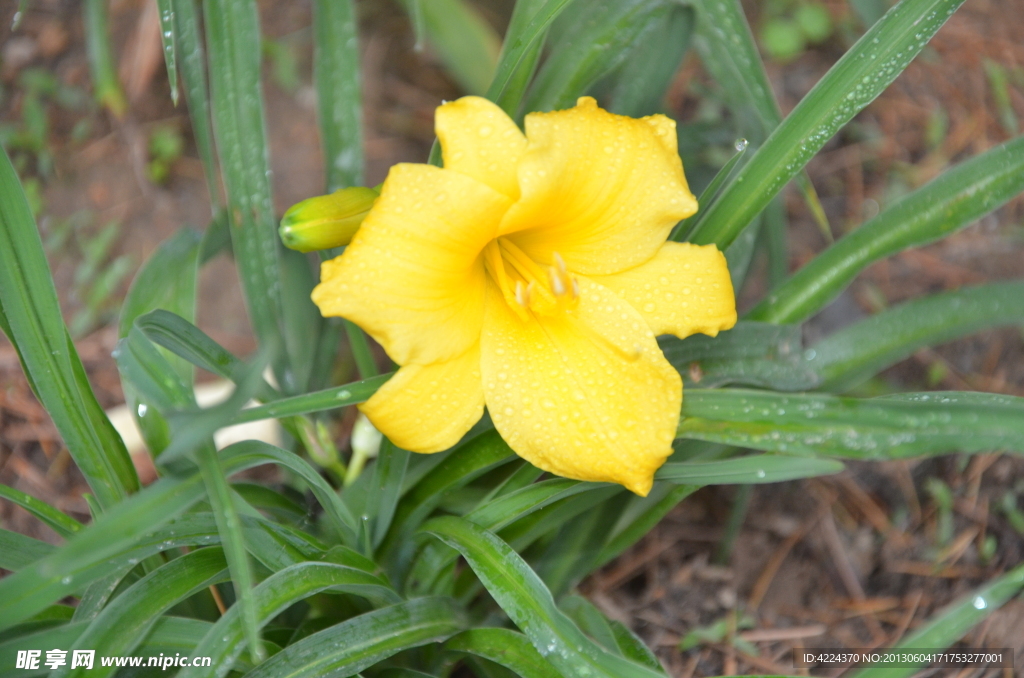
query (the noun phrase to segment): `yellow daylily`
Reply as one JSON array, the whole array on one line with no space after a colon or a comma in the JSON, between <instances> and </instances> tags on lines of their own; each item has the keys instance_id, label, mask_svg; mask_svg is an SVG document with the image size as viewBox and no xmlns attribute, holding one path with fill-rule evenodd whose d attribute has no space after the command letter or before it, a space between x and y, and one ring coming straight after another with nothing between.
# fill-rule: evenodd
<instances>
[{"instance_id":1,"label":"yellow daylily","mask_svg":"<svg viewBox=\"0 0 1024 678\"><path fill-rule=\"evenodd\" d=\"M620 483L640 496L649 493L654 473L670 453L682 400L682 380L660 351L655 335L716 334L736 323L734 292L723 255L714 247L665 241L674 225L697 211L697 201L688 189L678 153L674 121L660 115L634 119L610 114L584 96L573 109L526 115L525 136L501 108L480 97L467 97L439 106L435 120L445 168L403 163L392 167L377 201L344 254L322 265L321 282L312 295L324 315L347 317L365 329L402 368L361 409L397 446L417 452L437 452L455 444L487 409L498 431L517 454L541 469L569 478Z\"/></svg>"}]
</instances>

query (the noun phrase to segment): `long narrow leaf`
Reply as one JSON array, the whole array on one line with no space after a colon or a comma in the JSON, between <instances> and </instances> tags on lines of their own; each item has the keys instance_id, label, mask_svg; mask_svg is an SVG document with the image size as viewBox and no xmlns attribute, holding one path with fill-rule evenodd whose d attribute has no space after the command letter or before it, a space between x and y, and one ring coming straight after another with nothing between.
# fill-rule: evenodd
<instances>
[{"instance_id":1,"label":"long narrow leaf","mask_svg":"<svg viewBox=\"0 0 1024 678\"><path fill-rule=\"evenodd\" d=\"M18 352L33 388L50 415L75 461L102 507L109 508L139 488L137 476L122 442L113 430L84 378L84 370L65 329L55 288L29 206L8 156L0 153L0 312L4 316L3 327Z\"/></svg>"},{"instance_id":2,"label":"long narrow leaf","mask_svg":"<svg viewBox=\"0 0 1024 678\"><path fill-rule=\"evenodd\" d=\"M905 0L896 5L845 54L775 130L711 208L691 240L699 244L715 243L721 248L727 247L738 234L805 165L836 132L885 89L910 62L964 0Z\"/></svg>"},{"instance_id":3,"label":"long narrow leaf","mask_svg":"<svg viewBox=\"0 0 1024 678\"><path fill-rule=\"evenodd\" d=\"M856 275L873 262L910 247L920 246L947 236L1000 206L1024 190L1024 136L991 149L945 172L936 179L910 194L824 251L772 293L748 315L751 319L775 323L800 322L825 306L853 281Z\"/></svg>"},{"instance_id":4,"label":"long narrow leaf","mask_svg":"<svg viewBox=\"0 0 1024 678\"><path fill-rule=\"evenodd\" d=\"M318 118L325 160L326 189L330 192L349 186L361 185L363 178L362 111L355 6L353 0L315 0L313 4L314 56L314 79L317 90Z\"/></svg>"},{"instance_id":5,"label":"long narrow leaf","mask_svg":"<svg viewBox=\"0 0 1024 678\"><path fill-rule=\"evenodd\" d=\"M177 106L179 98L177 66L177 61L174 40L175 25L174 18L174 0L156 0L158 6L162 45L170 90L173 105Z\"/></svg>"},{"instance_id":6,"label":"long narrow leaf","mask_svg":"<svg viewBox=\"0 0 1024 678\"><path fill-rule=\"evenodd\" d=\"M365 572L341 565L318 562L308 562L294 565L272 575L253 590L253 600L259 623L261 627L293 604L322 591L345 592L385 601L390 604L401 602L398 597L380 578ZM233 607L210 628L191 654L211 658L212 671L191 666L178 673L179 678L198 678L211 673L219 678L226 675L244 649L242 625L237 609Z\"/></svg>"},{"instance_id":7,"label":"long narrow leaf","mask_svg":"<svg viewBox=\"0 0 1024 678\"><path fill-rule=\"evenodd\" d=\"M813 345L804 355L804 365L818 373L828 390L841 391L853 386L924 347L939 344L983 330L1010 325L1024 325L1024 281L982 285L915 300L891 308L847 327Z\"/></svg>"},{"instance_id":8,"label":"long narrow leaf","mask_svg":"<svg viewBox=\"0 0 1024 678\"><path fill-rule=\"evenodd\" d=\"M164 478L105 513L89 528L81 531L69 540L66 545L39 561L32 567L0 580L0 630L7 628L33 615L55 601L73 593L86 583L102 576L106 559L126 549L145 534L158 528L184 511L202 497L201 479L196 476L185 480Z\"/></svg>"},{"instance_id":9,"label":"long narrow leaf","mask_svg":"<svg viewBox=\"0 0 1024 678\"><path fill-rule=\"evenodd\" d=\"M889 459L928 454L1001 450L1024 453L1024 398L953 392L909 394L896 398L853 399L820 394L783 394L735 389L690 391L685 398L678 436L770 451L853 458Z\"/></svg>"},{"instance_id":10,"label":"long narrow leaf","mask_svg":"<svg viewBox=\"0 0 1024 678\"><path fill-rule=\"evenodd\" d=\"M261 344L283 345L282 312L279 272L279 245L269 179L269 167L260 79L260 36L256 4L244 0L209 0L203 3L209 53L214 131L223 171L234 252L252 325ZM278 362L275 369L280 383L286 383L284 366Z\"/></svg>"},{"instance_id":11,"label":"long narrow leaf","mask_svg":"<svg viewBox=\"0 0 1024 678\"><path fill-rule=\"evenodd\" d=\"M548 662L537 651L524 635L508 629L484 627L464 631L450 638L444 645L444 649L455 652L461 652L479 656L504 666L523 678L558 678L562 675Z\"/></svg>"},{"instance_id":12,"label":"long narrow leaf","mask_svg":"<svg viewBox=\"0 0 1024 678\"><path fill-rule=\"evenodd\" d=\"M196 0L171 0L173 8L175 51L180 66L193 135L203 167L212 208L215 214L222 203L217 178L208 86L206 72L205 54L200 33L198 15L195 4Z\"/></svg>"},{"instance_id":13,"label":"long narrow leaf","mask_svg":"<svg viewBox=\"0 0 1024 678\"><path fill-rule=\"evenodd\" d=\"M87 629L76 641L71 649L93 649L98 655L113 656L130 654L143 639L146 632L163 612L197 592L211 585L228 580L228 574L224 555L219 548L204 548L182 556L153 571L127 589L113 601L92 621ZM81 667L56 674L72 677L90 675L106 676L115 673L117 666L98 666L88 669Z\"/></svg>"},{"instance_id":14,"label":"long narrow leaf","mask_svg":"<svg viewBox=\"0 0 1024 678\"><path fill-rule=\"evenodd\" d=\"M406 649L444 640L460 630L463 624L458 611L450 600L438 598L420 598L363 614L309 636L289 646L245 675L245 678L310 678L329 675L338 678L354 675L379 661Z\"/></svg>"},{"instance_id":15,"label":"long narrow leaf","mask_svg":"<svg viewBox=\"0 0 1024 678\"><path fill-rule=\"evenodd\" d=\"M556 606L549 590L519 554L495 535L465 520L454 517L440 517L430 521L422 528L459 551L495 600L530 640L539 653L564 675L613 676L617 678L651 678L663 675L639 664L607 652L584 635L576 625Z\"/></svg>"},{"instance_id":16,"label":"long narrow leaf","mask_svg":"<svg viewBox=\"0 0 1024 678\"><path fill-rule=\"evenodd\" d=\"M743 457L711 462L669 462L662 466L655 475L658 479L694 485L735 484L752 484L771 483L838 473L844 469L842 462L828 459L812 459L767 455L752 455Z\"/></svg>"},{"instance_id":17,"label":"long narrow leaf","mask_svg":"<svg viewBox=\"0 0 1024 678\"><path fill-rule=\"evenodd\" d=\"M76 520L46 503L14 488L4 485L0 485L0 497L21 507L39 519L61 536L67 538L82 529L83 525Z\"/></svg>"},{"instance_id":18,"label":"long narrow leaf","mask_svg":"<svg viewBox=\"0 0 1024 678\"><path fill-rule=\"evenodd\" d=\"M1024 586L1024 566L1019 566L985 586L947 606L927 623L906 636L894 649L907 648L932 648L939 650L949 647L967 633L972 628L985 619L1020 592ZM850 678L903 678L916 674L922 667L894 667L862 669L849 674Z\"/></svg>"}]
</instances>

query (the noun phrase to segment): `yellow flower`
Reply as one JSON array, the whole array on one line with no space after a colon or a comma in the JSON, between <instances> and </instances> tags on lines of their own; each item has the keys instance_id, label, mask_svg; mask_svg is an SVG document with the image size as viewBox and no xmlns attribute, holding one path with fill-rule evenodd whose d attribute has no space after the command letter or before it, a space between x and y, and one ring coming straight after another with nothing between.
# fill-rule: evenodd
<instances>
[{"instance_id":1,"label":"yellow flower","mask_svg":"<svg viewBox=\"0 0 1024 678\"><path fill-rule=\"evenodd\" d=\"M655 471L670 453L683 397L681 378L660 352L654 336L669 333L682 337L698 332L714 335L736 323L734 295L724 257L715 247L665 242L674 224L696 212L697 202L689 190L678 153L674 121L659 115L636 119L609 114L585 96L570 110L527 115L524 135L496 105L479 97L466 97L438 108L435 127L443 150L444 169L418 164L398 164L391 169L378 200L344 254L322 265L321 282L312 295L324 315L343 316L362 326L402 368L360 409L400 448L431 453L452 447L481 416L486 404L497 430L517 454L541 469L569 478L620 483L640 496L649 493Z\"/></svg>"}]
</instances>

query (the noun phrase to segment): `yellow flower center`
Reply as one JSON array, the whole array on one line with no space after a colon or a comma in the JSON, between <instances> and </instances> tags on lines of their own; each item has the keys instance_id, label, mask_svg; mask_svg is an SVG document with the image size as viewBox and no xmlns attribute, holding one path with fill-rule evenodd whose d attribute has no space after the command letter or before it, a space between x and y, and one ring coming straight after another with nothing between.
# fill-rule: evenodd
<instances>
[{"instance_id":1,"label":"yellow flower center","mask_svg":"<svg viewBox=\"0 0 1024 678\"><path fill-rule=\"evenodd\" d=\"M482 254L486 271L509 305L519 317L526 320L528 310L541 315L551 315L575 308L579 300L579 285L576 279L570 275L562 258L557 252L553 253L553 264L544 266L533 260L508 238L500 237L491 241L484 249Z\"/></svg>"}]
</instances>

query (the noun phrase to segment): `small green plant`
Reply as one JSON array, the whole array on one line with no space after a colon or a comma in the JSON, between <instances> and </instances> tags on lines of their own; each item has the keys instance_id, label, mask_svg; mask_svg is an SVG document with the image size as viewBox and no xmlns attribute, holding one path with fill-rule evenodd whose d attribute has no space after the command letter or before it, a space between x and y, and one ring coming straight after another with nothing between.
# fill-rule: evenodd
<instances>
[{"instance_id":1,"label":"small green plant","mask_svg":"<svg viewBox=\"0 0 1024 678\"><path fill-rule=\"evenodd\" d=\"M163 184L168 181L173 164L181 157L184 147L184 140L180 132L176 127L168 125L158 125L150 132L148 144L149 161L147 165L147 173L150 180L156 184Z\"/></svg>"},{"instance_id":2,"label":"small green plant","mask_svg":"<svg viewBox=\"0 0 1024 678\"><path fill-rule=\"evenodd\" d=\"M761 43L767 54L777 61L784 62L792 60L804 52L808 46L821 44L832 35L835 27L828 9L816 0L774 0L763 5L765 16L762 21L760 32Z\"/></svg>"}]
</instances>

